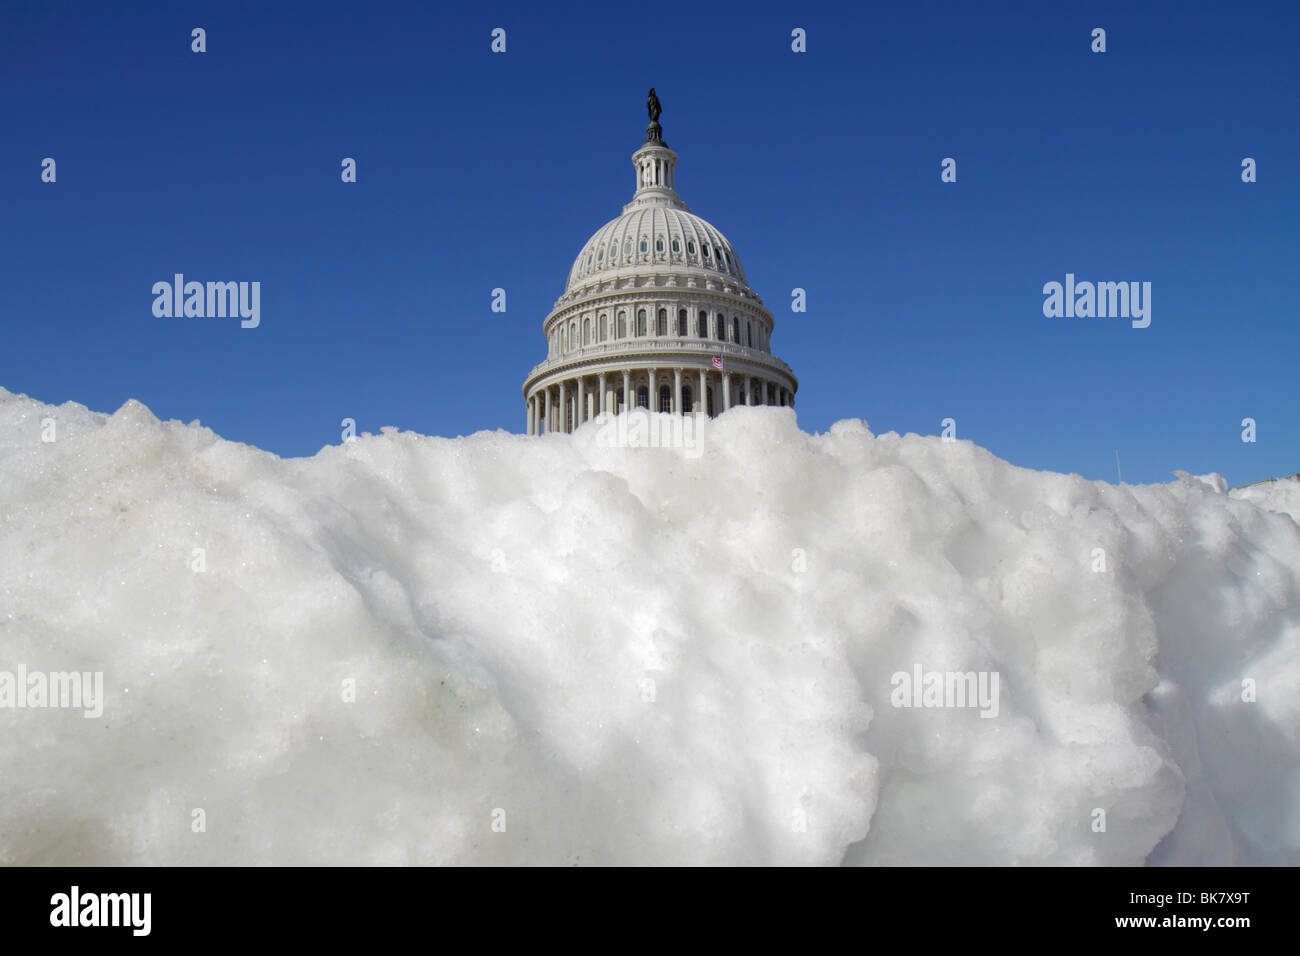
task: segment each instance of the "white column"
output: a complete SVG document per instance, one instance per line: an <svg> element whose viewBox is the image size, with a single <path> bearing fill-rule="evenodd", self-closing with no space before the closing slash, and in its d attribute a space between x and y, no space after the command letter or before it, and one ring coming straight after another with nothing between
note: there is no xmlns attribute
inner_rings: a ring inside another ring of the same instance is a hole
<svg viewBox="0 0 1300 956"><path fill-rule="evenodd" d="M530 436L534 435L534 424L535 398L530 395L526 400L526 434Z"/></svg>
<svg viewBox="0 0 1300 956"><path fill-rule="evenodd" d="M626 411L634 405L631 394L631 384L630 371L626 369L622 371L623 381L623 392L624 398L622 411Z"/></svg>
<svg viewBox="0 0 1300 956"><path fill-rule="evenodd" d="M576 391L575 429L585 421L586 403L585 380L583 376L579 376L577 380Z"/></svg>
<svg viewBox="0 0 1300 956"><path fill-rule="evenodd" d="M656 370L652 368L648 370L648 410L653 413L657 408L656 385Z"/></svg>
<svg viewBox="0 0 1300 956"><path fill-rule="evenodd" d="M606 373L602 372L598 374L599 404L598 414L604 416L608 410L608 397L606 381Z"/></svg>
<svg viewBox="0 0 1300 956"><path fill-rule="evenodd" d="M722 412L730 409L730 397L729 374L724 371L719 374L721 374L723 403L722 404Z"/></svg>
<svg viewBox="0 0 1300 956"><path fill-rule="evenodd" d="M682 414L682 368L674 368L674 383L673 412L677 414Z"/></svg>
<svg viewBox="0 0 1300 956"><path fill-rule="evenodd" d="M568 429L567 414L567 383L563 381L559 383L559 410L558 430L566 433Z"/></svg>
<svg viewBox="0 0 1300 956"><path fill-rule="evenodd" d="M753 406L759 404L756 400L755 391L755 378L752 376L746 376L746 404Z"/></svg>
<svg viewBox="0 0 1300 956"><path fill-rule="evenodd" d="M707 395L706 388L706 370L702 368L699 371L699 391L696 399L695 408L701 412L705 411L707 407L706 402Z"/></svg>

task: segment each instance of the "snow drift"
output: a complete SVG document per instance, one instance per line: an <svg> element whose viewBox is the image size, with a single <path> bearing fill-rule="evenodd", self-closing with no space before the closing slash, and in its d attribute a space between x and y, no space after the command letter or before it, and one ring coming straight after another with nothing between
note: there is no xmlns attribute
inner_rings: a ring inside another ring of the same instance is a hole
<svg viewBox="0 0 1300 956"><path fill-rule="evenodd" d="M808 436L787 408L739 408L704 426L689 449L654 447L595 422L572 436L523 437L497 431L449 441L390 430L288 461L181 422L160 422L135 401L108 417L71 404L53 408L0 389L0 671L103 672L103 713L12 705L0 709L0 864L418 863L1159 864L1300 863L1300 497L1289 486L1229 494L1218 476L1134 488L1015 468L969 442L871 433L857 420ZM996 711L917 692L930 674L998 675Z"/></svg>

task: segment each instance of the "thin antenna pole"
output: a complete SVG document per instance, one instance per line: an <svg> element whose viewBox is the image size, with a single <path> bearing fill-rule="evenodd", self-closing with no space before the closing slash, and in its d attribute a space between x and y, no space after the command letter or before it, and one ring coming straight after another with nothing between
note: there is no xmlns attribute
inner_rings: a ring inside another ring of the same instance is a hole
<svg viewBox="0 0 1300 956"><path fill-rule="evenodd" d="M1120 466L1120 460L1117 448L1115 452L1117 468L1117 473L1119 481L1119 484L1122 484L1122 472Z"/></svg>

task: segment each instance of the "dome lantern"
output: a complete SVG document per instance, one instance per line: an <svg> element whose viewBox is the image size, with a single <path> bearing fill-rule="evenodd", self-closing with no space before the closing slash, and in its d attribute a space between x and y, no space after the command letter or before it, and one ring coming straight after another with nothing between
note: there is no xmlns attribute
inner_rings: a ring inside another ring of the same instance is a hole
<svg viewBox="0 0 1300 956"><path fill-rule="evenodd" d="M686 209L675 189L675 167L679 155L664 145L647 142L633 154L632 160L636 174L636 187L633 199L627 208L654 203L660 203Z"/></svg>

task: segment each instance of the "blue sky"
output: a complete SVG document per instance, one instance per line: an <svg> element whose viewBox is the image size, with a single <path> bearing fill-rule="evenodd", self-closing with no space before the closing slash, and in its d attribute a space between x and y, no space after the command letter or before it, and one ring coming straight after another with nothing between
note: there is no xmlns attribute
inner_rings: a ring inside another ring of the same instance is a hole
<svg viewBox="0 0 1300 956"><path fill-rule="evenodd" d="M967 4L593 4L48 4L10 1L0 9L0 84L3 88L0 385L53 404L71 400L107 412L136 397L161 418L198 419L225 437L295 456L338 442L343 417L374 433L384 424L445 436L524 427L523 377L546 353L541 327L581 246L631 197L631 154L644 139L646 89L657 87L683 199L730 238L777 323L772 347L798 374L800 427L819 432L841 418L866 418L873 430L937 434L950 416L958 433L1016 464L1114 481L1117 448L1127 482L1165 481L1172 469L1222 473L1234 484L1300 470L1297 283L1300 221L1300 4L995 4L975 15ZM189 279L261 281L261 322L154 317L152 285L180 271ZM1151 282L1151 327L1135 330L1126 319L1045 318L1042 286L1069 273L1081 280ZM340 182L341 158L357 159L358 182ZM807 289L808 312L790 312L792 288ZM507 53L490 52L492 28L507 29ZM940 182L942 158L957 159L957 183ZM207 30L207 53L190 52L190 30ZM40 182L42 158L57 160L57 183ZM1090 52L1092 28L1107 29L1107 52ZM792 28L806 29L808 53L790 51ZM1258 183L1241 182L1242 158L1257 160ZM507 289L507 313L490 311L494 287ZM1245 417L1257 420L1257 442L1240 440Z"/></svg>

